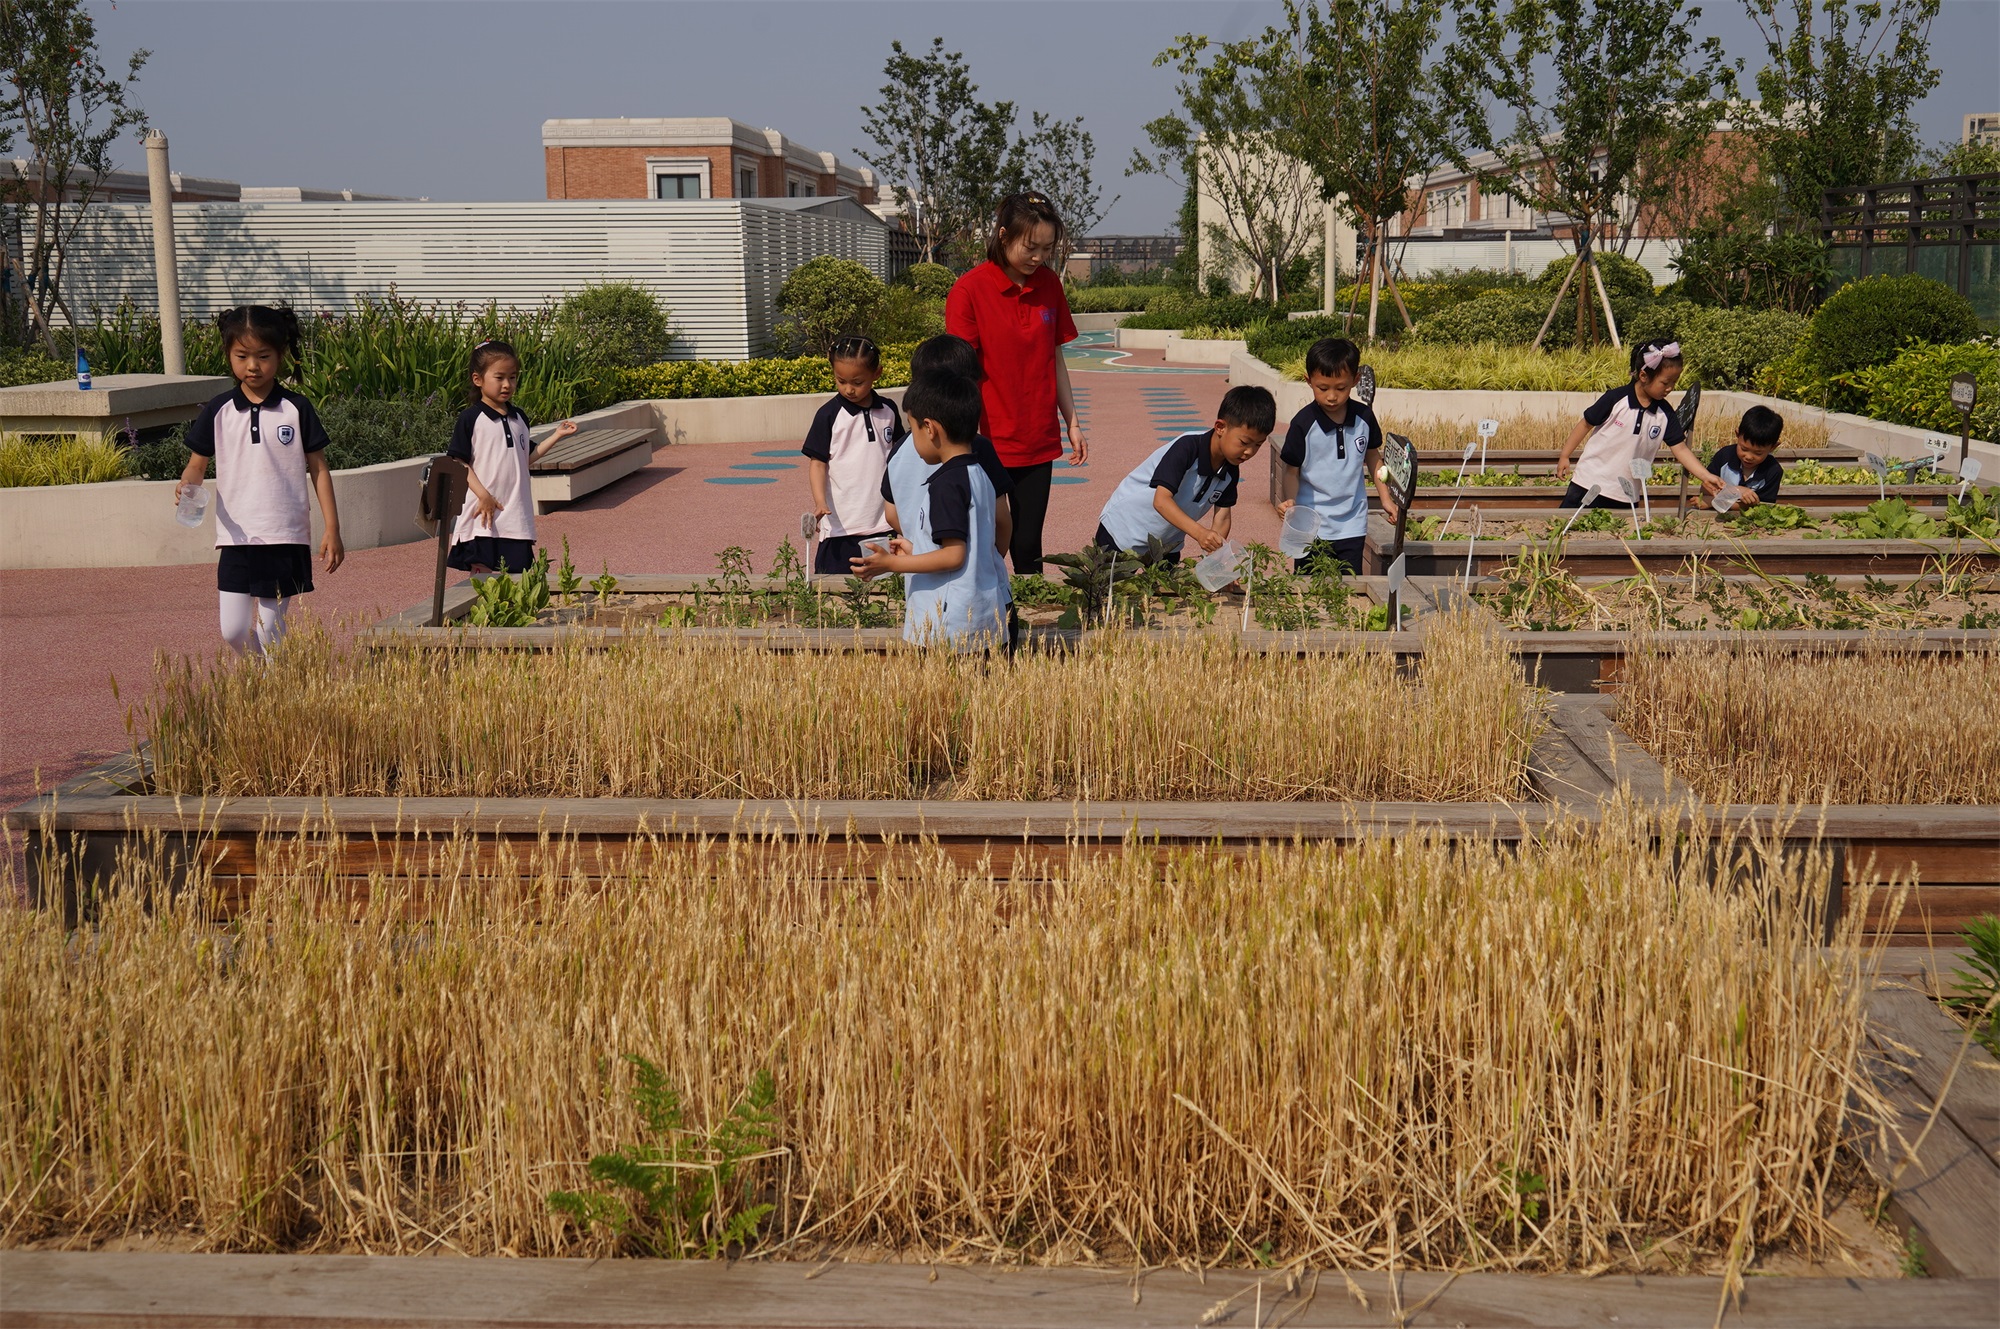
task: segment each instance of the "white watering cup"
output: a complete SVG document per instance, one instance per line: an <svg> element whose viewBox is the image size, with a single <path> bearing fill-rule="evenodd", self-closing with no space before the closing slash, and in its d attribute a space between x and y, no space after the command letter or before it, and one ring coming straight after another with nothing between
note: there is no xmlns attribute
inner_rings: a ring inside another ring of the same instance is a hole
<svg viewBox="0 0 2000 1329"><path fill-rule="evenodd" d="M1233 541L1225 541L1217 550L1204 556L1195 563L1194 569L1197 580L1207 591L1214 592L1220 590L1241 577L1247 556L1244 548Z"/></svg>
<svg viewBox="0 0 2000 1329"><path fill-rule="evenodd" d="M208 493L204 485L194 485L183 489L175 511L175 518L178 523L189 528L199 527L202 523L208 503Z"/></svg>
<svg viewBox="0 0 2000 1329"><path fill-rule="evenodd" d="M1319 523L1318 511L1295 505L1285 516L1281 529L1279 543L1280 550L1286 557L1296 558L1303 557L1315 538Z"/></svg>
<svg viewBox="0 0 2000 1329"><path fill-rule="evenodd" d="M1738 486L1728 486L1720 490L1710 501L1711 507L1719 514L1726 513L1732 510L1740 500L1742 491Z"/></svg>

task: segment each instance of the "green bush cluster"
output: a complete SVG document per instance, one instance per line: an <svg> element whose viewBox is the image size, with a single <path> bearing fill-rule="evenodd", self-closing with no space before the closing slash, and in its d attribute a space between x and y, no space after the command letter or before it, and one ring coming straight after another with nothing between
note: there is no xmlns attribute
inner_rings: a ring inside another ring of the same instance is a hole
<svg viewBox="0 0 2000 1329"><path fill-rule="evenodd" d="M467 402L462 395L447 397L435 394L427 397L332 397L314 403L329 436L325 459L331 469L344 470L442 453L448 443L458 414ZM159 481L179 477L189 457L182 425L163 438L131 449L126 456L130 475ZM211 460L206 473L215 474Z"/></svg>
<svg viewBox="0 0 2000 1329"><path fill-rule="evenodd" d="M613 380L617 399L674 399L833 392L832 368L824 356L803 356L794 358L772 358L743 361L669 361L620 372ZM910 346L887 346L882 349L883 387L907 385Z"/></svg>
<svg viewBox="0 0 2000 1329"><path fill-rule="evenodd" d="M1809 323L1805 317L1781 310L1722 309L1698 304L1685 299L1662 299L1640 309L1623 332L1630 343L1660 338L1680 342L1687 367L1682 385L1719 389L1751 390L1757 386L1766 367L1791 355L1807 334Z"/></svg>
<svg viewBox="0 0 2000 1329"><path fill-rule="evenodd" d="M38 349L31 348L0 348L0 387L7 387L59 381L72 377L73 367L54 359Z"/></svg>
<svg viewBox="0 0 2000 1329"><path fill-rule="evenodd" d="M781 287L776 304L781 317L777 332L780 343L796 355L825 354L836 339L849 335L865 335L880 345L913 344L944 332L944 296L955 278L949 269L937 264L916 264L893 284L885 284L860 262L821 256L802 264L791 273Z"/></svg>
<svg viewBox="0 0 2000 1329"><path fill-rule="evenodd" d="M299 389L318 405L343 397L461 397L467 389L470 352L476 344L491 337L510 342L523 354L523 377L515 400L533 420L561 419L604 403L597 386L608 372L651 358L671 340L667 312L638 287L586 287L563 303L530 310L421 303L396 296L358 298L346 309L304 317L304 375ZM159 319L124 306L103 317L80 335L93 366L103 372L159 372L162 364ZM227 366L213 320L188 321L184 335L188 371L197 374L227 374Z"/></svg>
<svg viewBox="0 0 2000 1329"><path fill-rule="evenodd" d="M1860 413L1876 419L1956 436L1960 432L1962 416L1950 399L1950 381L1957 374L1970 372L1977 377L1978 391L1971 423L1972 436L1986 440L2000 440L2000 341L1984 337L1977 341L1943 345L1914 343L1907 346L1888 363L1864 368L1842 377L1840 387L1860 399Z"/></svg>
<svg viewBox="0 0 2000 1329"><path fill-rule="evenodd" d="M1416 324L1408 336L1412 343L1442 346L1468 346L1491 342L1531 344L1548 316L1550 305L1573 265L1573 259L1557 259L1531 283L1523 279L1474 281L1463 279L1425 284L1438 288L1422 305L1405 296ZM1651 272L1637 262L1613 252L1596 256L1621 331L1654 300ZM1542 345L1561 349L1574 341L1578 299L1587 299L1594 311L1602 305L1592 283L1571 281Z"/></svg>
<svg viewBox="0 0 2000 1329"><path fill-rule="evenodd" d="M1125 321L1122 326L1135 329L1182 330L1192 327L1251 329L1275 321L1283 321L1292 308L1310 308L1304 296L1274 305L1245 294L1230 294L1204 297L1191 292L1171 288L1150 298L1143 312Z"/></svg>
<svg viewBox="0 0 2000 1329"><path fill-rule="evenodd" d="M1066 294L1072 313L1113 313L1145 310L1152 300L1175 292L1175 288L1163 285L1130 286L1126 285L1072 287Z"/></svg>
<svg viewBox="0 0 2000 1329"><path fill-rule="evenodd" d="M1521 345L1484 344L1466 347L1410 345L1395 349L1377 347L1364 351L1364 363L1374 368L1380 387L1422 390L1556 391L1599 392L1629 379L1627 354L1609 347L1573 348L1538 352ZM1278 365L1292 380L1303 380L1304 346Z"/></svg>
<svg viewBox="0 0 2000 1329"><path fill-rule="evenodd" d="M1774 366L1767 380L1767 389L1841 411L1860 412L1866 408L1866 393L1849 377L1860 371L1888 364L1910 343L1946 345L1967 342L1980 334L1976 313L1969 300L1942 284L1914 274L1871 277L1847 284L1827 299L1813 315L1810 330L1792 354Z"/></svg>

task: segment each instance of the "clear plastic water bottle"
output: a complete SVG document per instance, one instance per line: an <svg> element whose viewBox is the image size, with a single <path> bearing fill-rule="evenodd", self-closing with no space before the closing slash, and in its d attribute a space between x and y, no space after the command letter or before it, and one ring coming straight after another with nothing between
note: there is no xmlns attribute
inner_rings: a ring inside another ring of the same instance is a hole
<svg viewBox="0 0 2000 1329"><path fill-rule="evenodd" d="M208 502L208 495L205 485L196 484L182 488L175 514L176 519L181 525L191 528L201 526Z"/></svg>
<svg viewBox="0 0 2000 1329"><path fill-rule="evenodd" d="M1742 489L1736 486L1725 486L1711 500L1711 507L1719 514L1726 514L1736 507L1741 497Z"/></svg>
<svg viewBox="0 0 2000 1329"><path fill-rule="evenodd" d="M79 347L76 353L76 362L77 385L80 390L91 390L92 386L89 364L87 357L83 349Z"/></svg>

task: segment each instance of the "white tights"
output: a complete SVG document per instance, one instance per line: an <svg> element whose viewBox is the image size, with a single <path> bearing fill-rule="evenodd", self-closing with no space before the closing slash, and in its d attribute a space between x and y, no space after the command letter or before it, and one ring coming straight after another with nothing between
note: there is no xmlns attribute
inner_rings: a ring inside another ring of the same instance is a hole
<svg viewBox="0 0 2000 1329"><path fill-rule="evenodd" d="M225 643L239 654L250 647L253 637L259 653L269 653L284 634L289 597L269 598L225 591L220 593L220 630Z"/></svg>

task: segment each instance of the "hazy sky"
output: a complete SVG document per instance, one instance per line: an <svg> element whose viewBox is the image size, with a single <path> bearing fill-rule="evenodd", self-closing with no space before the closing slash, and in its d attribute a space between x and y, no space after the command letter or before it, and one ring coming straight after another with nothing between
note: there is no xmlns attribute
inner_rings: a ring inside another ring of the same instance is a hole
<svg viewBox="0 0 2000 1329"><path fill-rule="evenodd" d="M1101 231L1154 234L1170 225L1179 198L1160 178L1122 176L1145 121L1174 107L1173 76L1151 60L1184 31L1231 39L1259 30L1279 13L1278 4L1172 0L928 0L874 4L845 0L731 0L727 3L583 3L576 0L123 0L93 2L108 65L140 46L152 50L137 97L170 140L176 169L253 184L295 185L463 200L542 198L545 192L539 123L554 117L726 115L858 162L864 103L875 101L891 40L924 49L934 35L965 54L984 97L1065 116L1081 114L1097 140L1097 174L1106 195L1123 194ZM1957 136L1964 113L2000 111L2000 0L1944 0L1931 48L1944 80L1920 110L1926 141ZM1761 54L1738 0L1714 0L1701 22L1739 56Z"/></svg>

